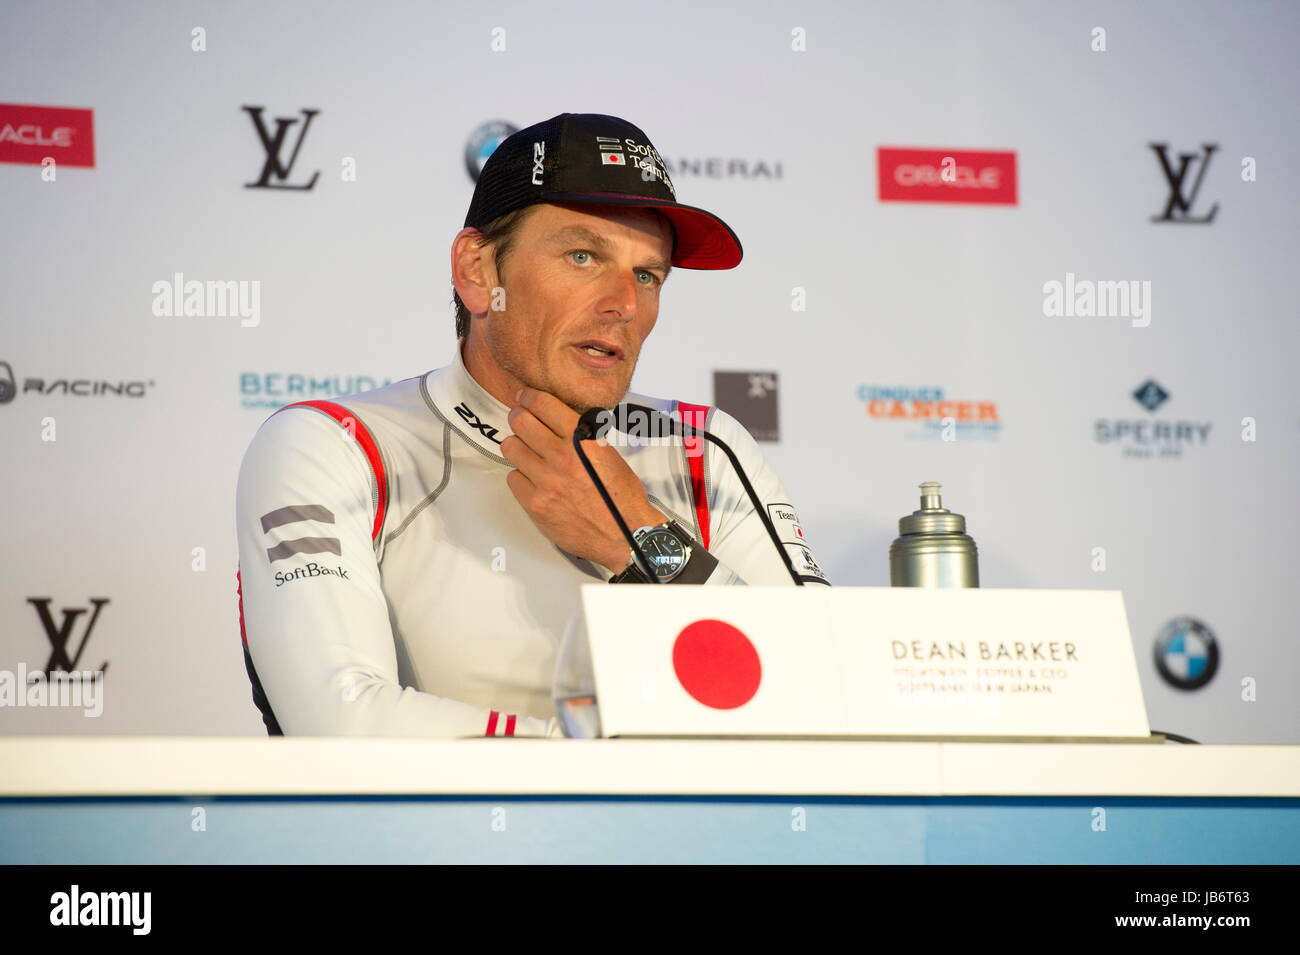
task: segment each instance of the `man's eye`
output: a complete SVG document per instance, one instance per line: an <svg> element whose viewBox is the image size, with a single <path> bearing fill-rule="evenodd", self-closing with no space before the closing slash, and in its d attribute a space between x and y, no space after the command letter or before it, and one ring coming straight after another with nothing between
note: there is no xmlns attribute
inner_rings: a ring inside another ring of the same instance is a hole
<svg viewBox="0 0 1300 955"><path fill-rule="evenodd" d="M590 253L585 250L576 250L569 253L571 257L579 257L577 256L585 257L580 260L575 258L575 262L578 264L584 264L590 259Z"/></svg>
<svg viewBox="0 0 1300 955"><path fill-rule="evenodd" d="M638 274L651 280L647 282L643 281L642 284L650 286L659 284L659 278L654 273L642 270Z"/></svg>

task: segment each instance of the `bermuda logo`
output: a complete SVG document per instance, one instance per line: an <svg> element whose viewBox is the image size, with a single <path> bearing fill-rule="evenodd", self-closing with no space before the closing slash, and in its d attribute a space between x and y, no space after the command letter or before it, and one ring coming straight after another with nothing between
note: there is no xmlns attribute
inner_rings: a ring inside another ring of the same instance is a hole
<svg viewBox="0 0 1300 955"><path fill-rule="evenodd" d="M1168 143L1149 143L1156 154L1169 189L1165 210L1160 215L1152 216L1151 221L1205 224L1212 222L1219 208L1217 201L1204 216L1196 217L1191 214L1192 207L1195 203L1213 153L1218 148L1217 144L1202 144L1203 155L1196 153L1178 153L1178 170L1173 168L1167 153ZM1187 178L1191 165L1199 162L1194 182L1190 183L1190 192L1186 192Z"/></svg>
<svg viewBox="0 0 1300 955"><path fill-rule="evenodd" d="M245 183L245 187L297 190L312 190L320 174L319 169L306 184L292 185L287 181L291 173L312 118L321 111L316 109L302 109L303 124L286 163L280 159L290 127L298 123L298 118L275 118L276 129L272 136L262 119L263 107L244 106L240 107L250 114L265 154L265 160L260 176L255 182Z"/></svg>

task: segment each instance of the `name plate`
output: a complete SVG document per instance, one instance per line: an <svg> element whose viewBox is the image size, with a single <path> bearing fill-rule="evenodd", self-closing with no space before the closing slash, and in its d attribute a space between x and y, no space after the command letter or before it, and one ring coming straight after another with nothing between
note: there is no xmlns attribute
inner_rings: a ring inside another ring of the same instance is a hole
<svg viewBox="0 0 1300 955"><path fill-rule="evenodd" d="M1150 733L1121 592L1117 591L820 587L620 587L584 585L582 595L602 732L606 736L753 736L1142 739Z"/></svg>

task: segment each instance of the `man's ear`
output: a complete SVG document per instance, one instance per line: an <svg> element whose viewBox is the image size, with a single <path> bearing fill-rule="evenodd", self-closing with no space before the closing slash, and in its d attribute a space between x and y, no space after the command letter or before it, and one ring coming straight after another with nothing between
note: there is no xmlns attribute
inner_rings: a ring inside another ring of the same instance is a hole
<svg viewBox="0 0 1300 955"><path fill-rule="evenodd" d="M498 283L492 250L482 240L482 236L476 228L466 227L459 232L453 241L451 251L451 267L453 286L470 313L477 316L488 312L493 292Z"/></svg>

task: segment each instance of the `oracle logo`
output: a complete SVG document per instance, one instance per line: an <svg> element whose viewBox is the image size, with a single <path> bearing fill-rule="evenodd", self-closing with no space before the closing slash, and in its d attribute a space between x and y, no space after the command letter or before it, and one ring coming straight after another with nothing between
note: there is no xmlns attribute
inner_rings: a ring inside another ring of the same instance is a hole
<svg viewBox="0 0 1300 955"><path fill-rule="evenodd" d="M894 169L894 180L903 186L930 185L949 185L959 188L978 188L997 189L1000 185L1000 170L996 167L982 167L977 174L971 167L951 165L944 170L931 165L903 164Z"/></svg>
<svg viewBox="0 0 1300 955"><path fill-rule="evenodd" d="M16 127L7 123L0 131L0 143L13 142L25 145L49 145L64 148L72 147L72 136L74 131L72 127L57 127L50 132L48 136L44 135L41 127L37 125L25 125Z"/></svg>
<svg viewBox="0 0 1300 955"><path fill-rule="evenodd" d="M48 157L53 157L61 166L94 167L93 111L89 109L37 106L20 104L0 103L0 162L40 165Z"/></svg>
<svg viewBox="0 0 1300 955"><path fill-rule="evenodd" d="M976 151L951 149L878 147L879 200L890 201L979 203L1017 205L1016 153L1011 151Z"/></svg>

